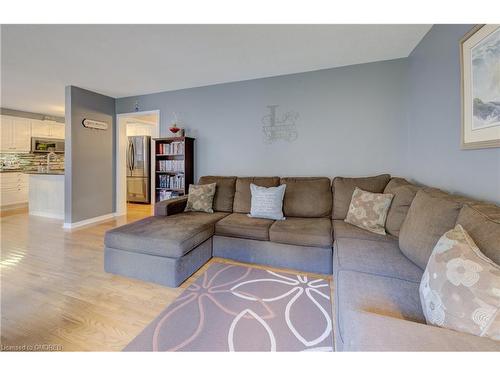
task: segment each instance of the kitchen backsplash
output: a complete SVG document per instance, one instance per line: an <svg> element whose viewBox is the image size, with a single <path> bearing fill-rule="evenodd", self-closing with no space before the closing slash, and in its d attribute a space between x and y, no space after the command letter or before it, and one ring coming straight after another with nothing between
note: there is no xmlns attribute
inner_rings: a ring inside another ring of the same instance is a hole
<svg viewBox="0 0 500 375"><path fill-rule="evenodd" d="M21 153L17 154L5 153L0 153L0 170L38 170L39 165L46 166L47 164L47 154ZM64 169L64 154L52 154L50 162L50 169Z"/></svg>

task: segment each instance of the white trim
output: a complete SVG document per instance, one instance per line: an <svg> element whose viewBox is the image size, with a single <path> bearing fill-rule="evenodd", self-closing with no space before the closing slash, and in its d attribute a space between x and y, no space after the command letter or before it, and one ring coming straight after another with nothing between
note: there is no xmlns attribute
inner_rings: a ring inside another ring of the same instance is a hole
<svg viewBox="0 0 500 375"><path fill-rule="evenodd" d="M98 223L104 221L112 219L118 216L121 216L116 213L113 213L107 214L92 218L83 220L78 222L70 223L64 223L63 226L64 229L72 229L84 226Z"/></svg>
<svg viewBox="0 0 500 375"><path fill-rule="evenodd" d="M126 192L126 167L125 163L126 157L126 126L126 122L121 123L122 119L132 116L152 114L157 114L157 123L155 127L153 138L159 137L160 131L160 110L153 110L149 111L144 111L116 114L116 149L115 153L116 167L116 188L115 192L116 216L125 215L127 211ZM154 143L152 140L151 145L151 188L151 199L153 204L155 190L154 167Z"/></svg>
<svg viewBox="0 0 500 375"><path fill-rule="evenodd" d="M64 213L52 213L41 211L29 211L29 215L44 217L54 219L64 220Z"/></svg>

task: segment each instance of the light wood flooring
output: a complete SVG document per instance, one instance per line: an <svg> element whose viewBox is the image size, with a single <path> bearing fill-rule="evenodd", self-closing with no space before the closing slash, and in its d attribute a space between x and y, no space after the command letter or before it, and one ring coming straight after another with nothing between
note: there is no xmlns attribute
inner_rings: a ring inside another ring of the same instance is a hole
<svg viewBox="0 0 500 375"><path fill-rule="evenodd" d="M103 267L103 236L105 231L115 226L151 215L151 206L129 205L127 216L96 225L70 231L61 229L61 221L30 216L24 211L1 216L1 257L0 261L1 301L1 350L23 350L30 349L29 345L52 345L65 351L119 351L127 344L213 262L237 263L215 258L205 265L179 288L171 288L105 273Z"/></svg>

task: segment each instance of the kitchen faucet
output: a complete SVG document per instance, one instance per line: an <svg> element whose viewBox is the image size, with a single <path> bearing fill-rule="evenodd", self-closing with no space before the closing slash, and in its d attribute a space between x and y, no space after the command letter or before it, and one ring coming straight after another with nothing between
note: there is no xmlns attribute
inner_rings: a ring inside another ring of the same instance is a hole
<svg viewBox="0 0 500 375"><path fill-rule="evenodd" d="M50 169L50 159L52 155L56 157L57 155L56 156L55 152L51 151L47 154L47 171L51 170Z"/></svg>

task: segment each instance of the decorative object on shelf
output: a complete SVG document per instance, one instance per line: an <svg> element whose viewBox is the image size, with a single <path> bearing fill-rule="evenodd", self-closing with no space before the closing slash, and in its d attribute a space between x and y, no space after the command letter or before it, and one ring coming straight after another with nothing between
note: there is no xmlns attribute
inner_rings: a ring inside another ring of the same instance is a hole
<svg viewBox="0 0 500 375"><path fill-rule="evenodd" d="M500 147L500 25L479 25L474 28L460 41L461 63L462 124L462 149L474 149L492 147Z"/></svg>
<svg viewBox="0 0 500 375"><path fill-rule="evenodd" d="M135 112L139 112L139 103L137 100L134 105L134 108Z"/></svg>
<svg viewBox="0 0 500 375"><path fill-rule="evenodd" d="M277 116L277 111L278 105L268 105L269 114L264 116L261 121L263 125L264 141L269 144L280 140L284 140L288 142L294 142L298 137L296 122L299 117L299 112L289 111L285 113L280 117Z"/></svg>
<svg viewBox="0 0 500 375"><path fill-rule="evenodd" d="M171 126L169 129L169 131L175 135L177 137L183 137L184 135L184 129L180 128L178 125L178 118L176 113L174 112L173 111L173 116L174 118L172 122Z"/></svg>
<svg viewBox="0 0 500 375"><path fill-rule="evenodd" d="M82 122L83 126L87 128L101 130L107 130L108 128L108 124L105 122L94 120L84 118Z"/></svg>

